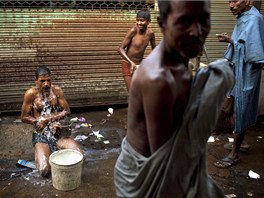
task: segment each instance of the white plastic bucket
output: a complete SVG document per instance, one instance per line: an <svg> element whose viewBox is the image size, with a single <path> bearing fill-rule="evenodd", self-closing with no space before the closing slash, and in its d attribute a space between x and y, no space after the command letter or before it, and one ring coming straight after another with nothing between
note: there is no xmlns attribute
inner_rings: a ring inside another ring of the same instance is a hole
<svg viewBox="0 0 264 198"><path fill-rule="evenodd" d="M62 149L51 154L49 158L49 162L51 166L51 171L52 181L53 187L59 190L66 191L74 190L75 189L80 186L81 182L82 169L83 159L83 155L81 152L71 149Z"/></svg>

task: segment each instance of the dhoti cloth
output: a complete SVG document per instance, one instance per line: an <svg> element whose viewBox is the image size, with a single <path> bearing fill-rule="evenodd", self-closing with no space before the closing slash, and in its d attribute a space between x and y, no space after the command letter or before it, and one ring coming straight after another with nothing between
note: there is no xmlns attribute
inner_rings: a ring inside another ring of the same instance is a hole
<svg viewBox="0 0 264 198"><path fill-rule="evenodd" d="M168 197L185 198L199 197L204 198L221 197L225 197L221 190L208 175L207 166L207 141L216 123L220 108L226 93L230 90L234 83L234 77L227 61L223 59L209 64L208 68L200 68L195 75L192 86L191 95L180 125L171 138L161 147L149 157L145 157L133 149L129 144L125 137L122 143L122 149L115 166L114 176L115 180L116 193L118 197L159 197L164 198Z"/></svg>
<svg viewBox="0 0 264 198"><path fill-rule="evenodd" d="M123 76L128 76L132 77L132 75L130 71L131 69L131 64L128 62L124 60L122 62L122 72Z"/></svg>

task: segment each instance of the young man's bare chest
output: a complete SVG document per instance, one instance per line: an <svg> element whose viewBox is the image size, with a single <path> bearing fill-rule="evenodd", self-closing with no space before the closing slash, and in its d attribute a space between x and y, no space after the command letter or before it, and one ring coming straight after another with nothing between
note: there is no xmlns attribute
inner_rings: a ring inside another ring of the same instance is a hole
<svg viewBox="0 0 264 198"><path fill-rule="evenodd" d="M144 52L144 51L148 44L150 40L150 36L146 33L144 34L136 34L133 38L131 43L131 47L135 49L142 50L143 54Z"/></svg>

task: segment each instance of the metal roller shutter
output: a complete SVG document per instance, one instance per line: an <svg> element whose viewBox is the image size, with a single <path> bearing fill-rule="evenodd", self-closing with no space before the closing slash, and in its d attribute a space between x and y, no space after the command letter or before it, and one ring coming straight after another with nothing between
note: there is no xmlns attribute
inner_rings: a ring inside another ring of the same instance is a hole
<svg viewBox="0 0 264 198"><path fill-rule="evenodd" d="M127 93L121 73L121 58L117 51L117 49L129 28L135 23L136 11L146 4L135 4L133 0L125 1L118 0L114 1L39 1L40 2L63 2L77 3L68 5L69 9L61 8L65 4L60 4L51 8L46 7L51 5L37 3L38 1L0 1L10 3L14 2L21 3L21 8L8 3L0 8L0 68L1 72L0 79L0 112L5 112L20 111L24 93L27 88L34 85L34 71L40 65L46 65L51 69L53 76L53 83L59 85L64 89L66 97L71 107L81 107L102 105L123 104L127 104ZM235 18L230 11L228 2L219 0L215 0L211 2L211 9L212 29L205 44L211 61L222 57L227 45L224 43L219 43L215 36L216 33L227 32L231 35L235 22ZM153 6L151 8L152 20L151 25L156 35L157 45L162 37L156 21L158 13ZM129 6L119 7L122 2L130 2ZM202 62L208 63L203 55ZM150 53L150 47L148 47L146 55ZM153 5L151 0L145 0L152 5ZM88 2L86 5L82 2ZM28 6L32 8L24 8ZM264 6L261 6L262 11Z"/></svg>
<svg viewBox="0 0 264 198"><path fill-rule="evenodd" d="M53 83L59 85L64 89L66 97L71 107L79 107L116 104L127 104L127 91L125 87L121 73L121 58L117 51L117 49L129 28L135 23L136 11L127 9L53 9L23 8L19 9L15 8L0 8L0 68L1 72L0 81L0 112L16 111L20 111L25 90L34 85L34 71L40 65L46 65L51 69L53 76Z"/></svg>
<svg viewBox="0 0 264 198"><path fill-rule="evenodd" d="M216 37L217 36L215 35L223 32L227 32L230 36L232 33L232 31L234 27L235 22L235 18L230 11L228 1L223 1L219 0L217 1L211 1L211 30L209 35L206 41L206 47L210 61L213 61L217 59L222 58L227 47L227 43L220 43ZM206 61L205 56L203 56L201 60L203 62L207 64L208 64L207 59Z"/></svg>

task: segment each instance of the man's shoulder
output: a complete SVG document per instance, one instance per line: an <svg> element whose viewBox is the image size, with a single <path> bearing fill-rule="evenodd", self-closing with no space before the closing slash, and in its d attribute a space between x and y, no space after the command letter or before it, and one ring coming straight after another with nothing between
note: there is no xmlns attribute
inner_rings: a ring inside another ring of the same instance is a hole
<svg viewBox="0 0 264 198"><path fill-rule="evenodd" d="M252 6L250 10L251 15L254 15L258 17L263 17L263 16L256 7Z"/></svg>
<svg viewBox="0 0 264 198"><path fill-rule="evenodd" d="M60 92L64 90L58 85L52 85L52 90L56 92Z"/></svg>
<svg viewBox="0 0 264 198"><path fill-rule="evenodd" d="M28 100L33 100L37 97L38 93L38 91L37 87L32 87L30 88L25 91L24 98Z"/></svg>
<svg viewBox="0 0 264 198"><path fill-rule="evenodd" d="M154 34L154 32L152 28L151 27L147 27L147 33L150 34Z"/></svg>
<svg viewBox="0 0 264 198"><path fill-rule="evenodd" d="M137 27L135 26L131 27L127 32L126 37L127 37L131 38L135 36L137 32Z"/></svg>
<svg viewBox="0 0 264 198"><path fill-rule="evenodd" d="M156 59L154 59L148 58L143 61L136 76L135 75L135 80L137 80L141 87L146 89L149 91L148 89L152 89L153 87L154 84L155 86L155 90L162 89L170 84L170 80L171 78L167 75L169 74L166 69L162 68L159 63L160 61Z"/></svg>
<svg viewBox="0 0 264 198"><path fill-rule="evenodd" d="M144 72L146 76L150 76L154 74L156 69L157 69L157 66L160 61L158 59L158 52L154 49L149 55L149 56L142 61L140 65L142 66L142 72Z"/></svg>
<svg viewBox="0 0 264 198"><path fill-rule="evenodd" d="M251 22L256 22L260 20L262 20L262 22L264 18L262 14L258 13L260 14L255 14L249 15L248 20L251 20Z"/></svg>
<svg viewBox="0 0 264 198"><path fill-rule="evenodd" d="M135 26L131 27L129 31L131 32L129 33L137 33L137 28L138 27Z"/></svg>
<svg viewBox="0 0 264 198"><path fill-rule="evenodd" d="M39 92L38 91L37 87L34 86L26 90L25 94L30 95L35 95Z"/></svg>
<svg viewBox="0 0 264 198"><path fill-rule="evenodd" d="M245 15L248 17L244 17L245 19L246 20L247 20L254 23L255 22L260 21L258 20L262 20L262 22L264 18L262 14L254 7L250 10L249 14Z"/></svg>

